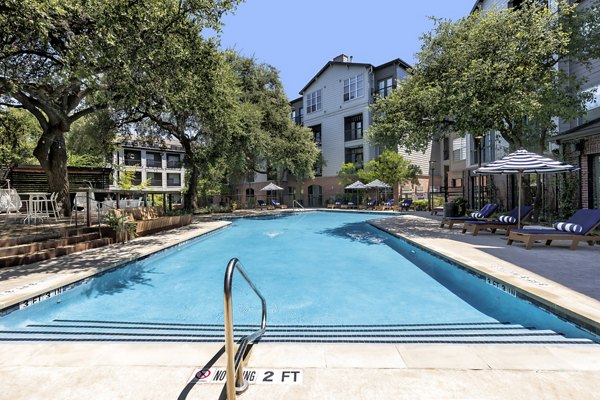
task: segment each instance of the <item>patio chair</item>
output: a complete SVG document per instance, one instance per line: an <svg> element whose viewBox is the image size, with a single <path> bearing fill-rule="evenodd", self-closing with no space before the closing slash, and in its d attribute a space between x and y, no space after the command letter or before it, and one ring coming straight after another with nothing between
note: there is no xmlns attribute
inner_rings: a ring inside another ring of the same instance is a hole
<svg viewBox="0 0 600 400"><path fill-rule="evenodd" d="M267 208L267 203L263 200L259 200L261 199L257 200L257 206L262 210L263 208Z"/></svg>
<svg viewBox="0 0 600 400"><path fill-rule="evenodd" d="M273 199L271 201L272 205L276 208L281 208L279 209L287 208L287 205L279 203L279 202Z"/></svg>
<svg viewBox="0 0 600 400"><path fill-rule="evenodd" d="M548 246L555 240L564 240L571 241L570 249L575 251L580 241L586 241L591 246L596 242L600 242L600 238L592 236L593 230L600 225L600 210L596 209L580 209L570 218L564 223L560 222L554 224L554 229L515 229L510 232L507 243L508 245L512 245L513 241L523 242L527 250L531 249L535 241L545 240L545 245Z"/></svg>
<svg viewBox="0 0 600 400"><path fill-rule="evenodd" d="M410 210L409 209L412 205L413 200L411 199L405 199L401 202L400 206L400 210L406 211Z"/></svg>
<svg viewBox="0 0 600 400"><path fill-rule="evenodd" d="M368 209L369 208L373 208L375 207L377 202L375 201L377 200L369 200L366 205Z"/></svg>
<svg viewBox="0 0 600 400"><path fill-rule="evenodd" d="M382 207L381 205L381 210L393 209L395 203L395 199L391 199L383 203Z"/></svg>
<svg viewBox="0 0 600 400"><path fill-rule="evenodd" d="M462 224L468 221L474 221L481 220L489 218L496 209L497 209L498 205L493 203L489 203L484 206L478 211L471 214L467 216L455 217L444 217L441 222L440 227L442 228L447 224L449 229L452 229L454 224Z"/></svg>
<svg viewBox="0 0 600 400"><path fill-rule="evenodd" d="M480 230L485 229L490 229L493 234L499 229L506 230L505 235L508 235L512 229L516 228L519 220L519 208L515 207L510 213L500 216L494 220L465 221L463 227L462 232L465 233L469 230L472 229L473 236L477 236ZM520 211L520 220L523 221L533 210L533 206L525 205L527 206L521 206Z"/></svg>

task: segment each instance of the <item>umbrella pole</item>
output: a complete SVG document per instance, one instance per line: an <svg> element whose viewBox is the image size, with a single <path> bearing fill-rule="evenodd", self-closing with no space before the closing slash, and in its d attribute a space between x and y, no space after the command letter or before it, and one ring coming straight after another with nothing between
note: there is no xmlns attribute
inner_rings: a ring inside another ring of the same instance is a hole
<svg viewBox="0 0 600 400"><path fill-rule="evenodd" d="M518 229L521 229L521 211L520 213L521 205L521 199L522 193L521 195L522 189L522 174L520 171L518 174L518 191L519 189L518 196Z"/></svg>

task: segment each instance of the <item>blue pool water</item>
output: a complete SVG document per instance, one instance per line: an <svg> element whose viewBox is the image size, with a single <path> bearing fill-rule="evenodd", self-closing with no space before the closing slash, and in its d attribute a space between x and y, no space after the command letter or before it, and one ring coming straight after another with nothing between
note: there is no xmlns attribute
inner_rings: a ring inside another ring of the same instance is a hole
<svg viewBox="0 0 600 400"><path fill-rule="evenodd" d="M268 301L268 324L300 325L305 324L423 324L509 322L544 329L553 329L572 337L591 337L588 333L441 260L369 225L365 221L380 216L364 213L308 212L275 217L235 219L231 227L92 279L62 294L0 318L0 329L19 329L31 324L43 324L58 320L128 321L162 323L223 324L223 277L226 264L233 257L238 257L251 278ZM234 317L236 324L257 324L260 320L260 303L239 275L234 278Z"/></svg>

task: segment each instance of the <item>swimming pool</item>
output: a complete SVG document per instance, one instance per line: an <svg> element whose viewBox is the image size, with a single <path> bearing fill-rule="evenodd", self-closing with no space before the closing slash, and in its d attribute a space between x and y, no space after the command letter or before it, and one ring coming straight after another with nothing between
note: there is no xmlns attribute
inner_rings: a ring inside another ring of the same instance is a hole
<svg viewBox="0 0 600 400"><path fill-rule="evenodd" d="M0 319L0 328L5 332L31 337L31 327L62 332L75 326L86 332L105 332L108 325L130 332L136 327L138 333L147 335L150 326L164 330L186 327L218 331L223 322L223 272L230 258L237 257L267 300L269 327L318 327L320 332L333 327L369 328L378 330L432 326L439 331L474 325L480 330L499 325L510 330L517 326L556 331L573 338L596 338L591 334L483 281L428 253L383 232L364 222L377 216L367 213L305 212L257 218L235 219L231 227L91 279L62 294L9 314ZM234 322L239 328L260 322L260 304L242 279L233 279Z"/></svg>

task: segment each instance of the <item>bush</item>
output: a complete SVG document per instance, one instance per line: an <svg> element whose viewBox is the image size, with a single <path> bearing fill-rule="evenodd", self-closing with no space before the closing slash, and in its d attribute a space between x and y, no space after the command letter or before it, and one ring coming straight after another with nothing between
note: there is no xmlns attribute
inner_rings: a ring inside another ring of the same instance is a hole
<svg viewBox="0 0 600 400"><path fill-rule="evenodd" d="M417 200L412 203L413 208L414 206L415 211L424 211L428 210L429 204L427 203L429 203L427 199L423 199L421 200Z"/></svg>

